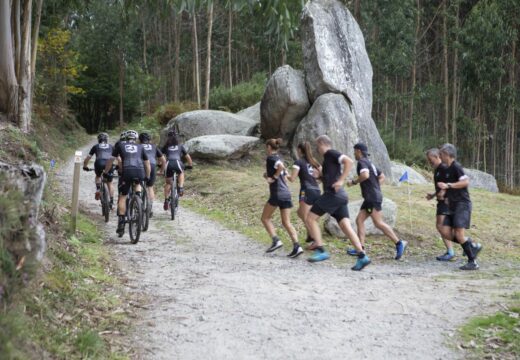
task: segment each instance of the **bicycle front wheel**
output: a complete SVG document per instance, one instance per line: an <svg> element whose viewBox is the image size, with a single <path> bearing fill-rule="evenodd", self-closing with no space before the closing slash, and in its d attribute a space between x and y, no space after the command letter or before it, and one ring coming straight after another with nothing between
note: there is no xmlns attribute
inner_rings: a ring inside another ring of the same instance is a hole
<svg viewBox="0 0 520 360"><path fill-rule="evenodd" d="M171 187L170 198L170 202L171 220L175 220L176 212L177 214L177 207L178 203L177 199L178 195L177 188L177 177L175 174L174 176Z"/></svg>
<svg viewBox="0 0 520 360"><path fill-rule="evenodd" d="M143 219L142 220L142 231L144 232L148 230L149 225L150 207L150 203L148 197L147 191L145 187L143 187L142 198Z"/></svg>
<svg viewBox="0 0 520 360"><path fill-rule="evenodd" d="M143 215L142 212L142 201L138 196L134 195L130 201L129 206L128 216L129 228L130 239L132 244L136 244L139 241L141 232Z"/></svg>
<svg viewBox="0 0 520 360"><path fill-rule="evenodd" d="M110 212L110 198L108 186L105 182L102 186L103 191L101 200L102 204L102 210L105 221L106 222L110 221L109 220Z"/></svg>

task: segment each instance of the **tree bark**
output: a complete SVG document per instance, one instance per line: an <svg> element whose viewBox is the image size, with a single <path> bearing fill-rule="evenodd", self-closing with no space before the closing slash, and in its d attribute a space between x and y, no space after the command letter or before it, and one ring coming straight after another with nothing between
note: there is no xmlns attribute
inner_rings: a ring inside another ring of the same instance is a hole
<svg viewBox="0 0 520 360"><path fill-rule="evenodd" d="M417 56L418 37L420 26L420 0L415 1L417 5L416 14L416 24L414 44L413 51L412 79L412 84L410 105L409 126L408 137L408 141L411 142L413 137L413 129L414 107L414 103L416 83Z"/></svg>
<svg viewBox="0 0 520 360"><path fill-rule="evenodd" d="M3 54L0 57L0 112L5 113L9 122L16 123L17 121L18 109L18 84L15 69L12 32L11 23L11 9L8 1L0 1L0 54Z"/></svg>
<svg viewBox="0 0 520 360"><path fill-rule="evenodd" d="M41 21L41 17L43 0L37 0L36 9L36 15L34 24L33 28L32 41L31 67L31 75L34 81L35 70L36 68L37 47L38 43L39 31Z"/></svg>
<svg viewBox="0 0 520 360"><path fill-rule="evenodd" d="M443 0L443 22L442 27L443 49L443 69L444 91L444 124L445 136L446 142L449 142L449 88L448 65L448 56L447 21L447 17L446 0Z"/></svg>
<svg viewBox="0 0 520 360"><path fill-rule="evenodd" d="M228 42L227 46L228 50L228 62L229 82L229 86L232 90L233 86L233 81L232 60L232 37L233 15L232 6L230 3L229 7L228 18Z"/></svg>
<svg viewBox="0 0 520 360"><path fill-rule="evenodd" d="M32 106L31 101L32 97L31 93L32 89L31 68L31 40L32 4L32 0L26 0L24 3L22 22L23 31L22 32L22 39L20 57L20 74L18 80L19 87L18 92L19 99L18 100L18 123L21 130L26 133L30 131L31 123L31 116Z"/></svg>
<svg viewBox="0 0 520 360"><path fill-rule="evenodd" d="M195 85L196 99L199 109L201 105L200 86L200 80L199 57L198 41L197 30L197 19L196 12L197 11L193 10L192 17L192 29L193 43L194 61L195 59L194 66L194 73Z"/></svg>
<svg viewBox="0 0 520 360"><path fill-rule="evenodd" d="M213 2L211 1L209 5L208 14L208 26L207 45L207 49L206 72L205 95L205 103L204 107L206 110L209 109L210 84L211 80L211 51L212 39L213 17Z"/></svg>
<svg viewBox="0 0 520 360"><path fill-rule="evenodd" d="M145 73L148 74L147 54L147 46L146 27L145 15L145 11L143 8L143 12L141 16L142 24L142 30L143 50L143 64Z"/></svg>
<svg viewBox="0 0 520 360"><path fill-rule="evenodd" d="M14 0L12 6L13 4L12 20L14 44L15 68L16 77L19 79L20 73L21 43L21 23L20 25L21 17L21 0Z"/></svg>
<svg viewBox="0 0 520 360"><path fill-rule="evenodd" d="M460 8L458 3L456 4L455 29L455 44L454 48L453 69L452 77L453 81L452 96L452 132L451 130L452 138L452 143L456 145L457 143L457 123L458 101L458 43L459 21L459 14ZM496 139L493 139L494 144Z"/></svg>
<svg viewBox="0 0 520 360"><path fill-rule="evenodd" d="M180 88L179 90L180 82L179 78L180 70L179 71L180 64L180 50L181 40L182 20L182 16L175 15L175 54L174 77L174 83L173 96L174 102L179 102L179 94Z"/></svg>
<svg viewBox="0 0 520 360"><path fill-rule="evenodd" d="M124 124L124 82L125 74L124 55L123 51L120 52L119 73L119 124L121 128Z"/></svg>

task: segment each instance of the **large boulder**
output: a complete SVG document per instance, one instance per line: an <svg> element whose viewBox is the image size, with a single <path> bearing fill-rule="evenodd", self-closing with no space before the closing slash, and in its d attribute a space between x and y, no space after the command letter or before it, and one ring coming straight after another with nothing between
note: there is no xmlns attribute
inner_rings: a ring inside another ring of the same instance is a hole
<svg viewBox="0 0 520 360"><path fill-rule="evenodd" d="M195 111L187 112L179 115L170 121L166 127L161 131L161 145L164 145L168 131L178 126L179 130L183 136L183 140L188 140L197 137L207 135L241 135L245 136L249 135L254 131L255 123L249 118L239 115L222 111L212 110L197 110Z"/></svg>
<svg viewBox="0 0 520 360"><path fill-rule="evenodd" d="M394 227L397 219L397 207L396 203L389 199L385 198L383 200L383 218L386 223L392 227ZM345 236L335 219L330 216L326 216L324 223L324 227L327 232L335 237L344 238ZM357 228L355 221L360 209L363 200L356 201L350 202L348 206L351 224L356 232ZM365 221L366 235L379 235L383 234L380 230L375 227L370 217Z"/></svg>
<svg viewBox="0 0 520 360"><path fill-rule="evenodd" d="M261 120L261 133L263 138L282 138L286 140L291 139L298 124L305 115L310 106L304 79L303 73L294 69L288 65L284 65L276 70L267 84L260 106Z"/></svg>
<svg viewBox="0 0 520 360"><path fill-rule="evenodd" d="M236 114L240 116L245 117L251 120L256 124L260 124L261 120L260 107L260 102L257 103L251 106L236 113Z"/></svg>
<svg viewBox="0 0 520 360"><path fill-rule="evenodd" d="M260 141L257 137L232 135L207 135L190 139L189 141L184 144L191 157L208 160L231 160L238 159L249 154L250 150Z"/></svg>
<svg viewBox="0 0 520 360"><path fill-rule="evenodd" d="M408 172L408 182L411 184L428 184L429 182L425 179L423 175L422 175L412 168L401 163L396 162L392 161L391 176L393 184L398 184L401 177L405 172Z"/></svg>
<svg viewBox="0 0 520 360"><path fill-rule="evenodd" d="M317 101L320 96L327 93L334 93L343 94L348 100L356 119L360 139L366 143L372 156L373 161L385 174L390 174L391 167L387 149L380 136L371 115L372 109L372 67L366 51L363 35L355 19L345 6L339 0L315 0L307 2L304 8L301 20L302 45L304 60L305 78L309 95L311 102Z"/></svg>
<svg viewBox="0 0 520 360"><path fill-rule="evenodd" d="M495 177L492 175L482 171L474 169L466 169L465 167L464 172L470 179L470 188L477 188L486 190L492 192L499 192L499 191Z"/></svg>
<svg viewBox="0 0 520 360"><path fill-rule="evenodd" d="M5 216L0 215L0 221L4 229L0 232L0 236L4 237L3 242L8 251L20 259L24 255L28 261L40 261L43 257L46 246L45 237L45 233L42 225L38 220L39 210L46 181L46 174L43 168L37 165L23 165L15 166L0 162L0 195L3 200L0 204L0 210ZM16 220L12 216L10 221L8 213L16 213ZM9 222L15 220L15 224L6 224L5 221ZM16 194L20 194L18 199Z"/></svg>

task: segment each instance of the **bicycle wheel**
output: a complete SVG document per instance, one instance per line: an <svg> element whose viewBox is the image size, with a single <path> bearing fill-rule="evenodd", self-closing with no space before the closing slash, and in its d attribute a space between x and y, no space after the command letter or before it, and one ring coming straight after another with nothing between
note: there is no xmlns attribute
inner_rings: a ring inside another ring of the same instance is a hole
<svg viewBox="0 0 520 360"><path fill-rule="evenodd" d="M150 212L149 201L147 191L145 186L143 186L142 195L142 206L143 212L142 231L144 232L148 230L149 224L149 218Z"/></svg>
<svg viewBox="0 0 520 360"><path fill-rule="evenodd" d="M102 195L101 199L103 215L106 223L109 221L110 211L110 196L108 186L105 182L102 185Z"/></svg>
<svg viewBox="0 0 520 360"><path fill-rule="evenodd" d="M175 173L172 182L170 196L170 202L171 220L175 220L176 213L177 211L176 207L178 202L177 201L177 195L178 197L177 188L177 176Z"/></svg>
<svg viewBox="0 0 520 360"><path fill-rule="evenodd" d="M130 201L129 207L128 218L130 239L132 244L136 244L139 240L141 232L143 215L142 214L142 203L139 197L134 195Z"/></svg>

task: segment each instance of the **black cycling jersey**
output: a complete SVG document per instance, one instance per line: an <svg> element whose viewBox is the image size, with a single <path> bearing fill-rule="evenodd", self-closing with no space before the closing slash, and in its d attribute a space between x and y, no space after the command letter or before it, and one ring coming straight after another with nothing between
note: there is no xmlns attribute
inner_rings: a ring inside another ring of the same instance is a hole
<svg viewBox="0 0 520 360"><path fill-rule="evenodd" d="M151 165L153 166L157 164L157 158L159 158L163 155L160 149L154 144L142 144L143 148L147 155Z"/></svg>
<svg viewBox="0 0 520 360"><path fill-rule="evenodd" d="M383 198L378 177L381 173L380 170L367 158L365 157L358 160L357 167L357 172L358 176L364 172L369 172L369 177L365 180L360 183L361 190L364 200L369 202L378 203L382 202Z"/></svg>
<svg viewBox="0 0 520 360"><path fill-rule="evenodd" d="M337 193L332 185L341 178L342 171L342 165L341 160L344 155L338 151L330 149L324 154L324 158L322 167L323 179L323 187L325 193L331 193L341 197L348 198L343 186Z"/></svg>
<svg viewBox="0 0 520 360"><path fill-rule="evenodd" d="M275 181L269 185L271 198L279 200L290 201L291 199L291 194L289 189L285 177L283 171L277 179L273 178L276 173L279 166L283 165L282 159L280 158L278 154L273 154L268 156L266 162L266 172L268 177L273 179Z"/></svg>
<svg viewBox="0 0 520 360"><path fill-rule="evenodd" d="M122 160L124 170L131 169L144 169L144 165L143 161L149 160L149 159L143 148L141 144L139 144L128 142L120 143L118 147L114 148L112 155L114 157L120 156Z"/></svg>
<svg viewBox="0 0 520 360"><path fill-rule="evenodd" d="M114 144L113 149L119 148L118 147L122 144L124 144L128 142L125 140L119 140Z"/></svg>
<svg viewBox="0 0 520 360"><path fill-rule="evenodd" d="M308 163L306 159L300 158L294 163L293 167L299 169L298 175L300 183L302 189L319 189L319 186L314 176L314 172L315 170L310 163Z"/></svg>
<svg viewBox="0 0 520 360"><path fill-rule="evenodd" d="M434 171L434 181L435 191L438 195L441 190L438 186L438 182L444 182L444 181L446 177L447 166L445 164L441 163L440 164ZM440 201L442 200L437 200Z"/></svg>
<svg viewBox="0 0 520 360"><path fill-rule="evenodd" d="M96 157L96 162L100 160L106 160L110 159L112 155L113 149L112 145L105 143L100 143L93 146L90 151L89 154L91 156L95 155Z"/></svg>
<svg viewBox="0 0 520 360"><path fill-rule="evenodd" d="M444 176L444 183L454 183L469 178L465 174L463 168L458 162L454 161L451 166L447 167ZM468 187L461 189L448 188L446 194L450 207L455 203L460 202L471 202L468 189Z"/></svg>
<svg viewBox="0 0 520 360"><path fill-rule="evenodd" d="M183 157L187 156L187 152L185 148L182 144L178 144L180 145L175 145L169 146L165 145L162 149L162 153L166 156L167 160L167 161L172 162L181 161Z"/></svg>

